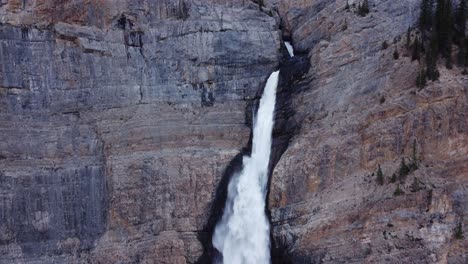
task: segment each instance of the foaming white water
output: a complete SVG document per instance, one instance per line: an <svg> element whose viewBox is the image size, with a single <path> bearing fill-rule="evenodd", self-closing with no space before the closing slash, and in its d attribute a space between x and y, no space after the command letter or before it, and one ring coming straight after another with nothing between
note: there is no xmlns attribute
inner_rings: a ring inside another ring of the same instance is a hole
<svg viewBox="0 0 468 264"><path fill-rule="evenodd" d="M290 57L294 57L294 50L290 42L285 41L284 43L288 52L290 56Z"/></svg>
<svg viewBox="0 0 468 264"><path fill-rule="evenodd" d="M243 162L243 168L241 172L233 177L228 187L228 194L224 212L221 220L216 227L213 238L213 245L223 255L223 264L257 264L270 263L269 222L265 213L265 203L268 178L268 168L271 149L274 112L279 71L271 73L267 81L260 103L254 126L252 152L250 157L244 155Z"/></svg>

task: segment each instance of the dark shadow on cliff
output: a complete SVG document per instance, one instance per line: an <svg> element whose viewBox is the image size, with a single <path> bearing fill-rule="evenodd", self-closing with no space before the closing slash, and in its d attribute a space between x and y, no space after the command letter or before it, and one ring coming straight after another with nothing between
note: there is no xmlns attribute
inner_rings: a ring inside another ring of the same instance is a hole
<svg viewBox="0 0 468 264"><path fill-rule="evenodd" d="M223 214L226 201L229 182L238 172L242 170L242 161L244 155L250 155L251 149L252 135L251 135L247 146L241 150L227 166L218 185L210 211L210 215L206 224L202 232L199 232L198 237L199 241L201 241L204 247L203 255L198 259L196 263L201 264L208 263L212 263L214 259L220 257L219 252L212 246L212 238L216 225L220 220Z"/></svg>
<svg viewBox="0 0 468 264"><path fill-rule="evenodd" d="M296 114L293 103L294 97L299 94L308 89L310 80L304 79L310 68L310 62L307 53L299 53L294 57L290 58L286 50L283 47L282 54L282 58L280 66L280 77L278 86L276 107L275 108L275 122L273 132L273 137L272 150L270 160L269 176L268 187L266 213L270 221L270 228L273 229L273 224L271 221L271 212L269 211L268 198L270 194L271 178L273 170L286 150L289 146L294 136L299 129L302 122ZM276 241L272 235L273 231L270 231L271 251L271 257L272 263L293 263L286 244L280 241Z"/></svg>

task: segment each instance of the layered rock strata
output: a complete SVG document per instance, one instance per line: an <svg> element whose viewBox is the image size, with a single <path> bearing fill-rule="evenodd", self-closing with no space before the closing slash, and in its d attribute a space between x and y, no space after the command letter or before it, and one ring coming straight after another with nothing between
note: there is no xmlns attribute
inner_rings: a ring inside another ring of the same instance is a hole
<svg viewBox="0 0 468 264"><path fill-rule="evenodd" d="M276 18L260 11L256 5L239 1L71 1L3 1L0 5L0 240L0 263L195 263L203 253L203 245L209 238L206 227L216 188L227 165L248 142L250 131L245 112L273 69L277 68L280 39Z"/></svg>

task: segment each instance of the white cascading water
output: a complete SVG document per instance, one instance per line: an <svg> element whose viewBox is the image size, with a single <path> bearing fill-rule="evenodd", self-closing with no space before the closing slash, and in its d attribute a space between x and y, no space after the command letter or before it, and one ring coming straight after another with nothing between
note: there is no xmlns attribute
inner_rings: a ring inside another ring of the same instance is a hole
<svg viewBox="0 0 468 264"><path fill-rule="evenodd" d="M243 156L243 170L230 181L228 188L228 194L224 212L221 220L216 227L213 238L213 246L222 254L223 264L259 264L270 263L270 255L269 222L265 212L265 205L268 177L268 169L271 149L274 112L279 71L271 73L267 81L260 103L257 115L254 122L253 143L251 157Z"/></svg>
<svg viewBox="0 0 468 264"><path fill-rule="evenodd" d="M285 41L284 43L288 52L290 56L290 57L294 57L294 50L290 42Z"/></svg>

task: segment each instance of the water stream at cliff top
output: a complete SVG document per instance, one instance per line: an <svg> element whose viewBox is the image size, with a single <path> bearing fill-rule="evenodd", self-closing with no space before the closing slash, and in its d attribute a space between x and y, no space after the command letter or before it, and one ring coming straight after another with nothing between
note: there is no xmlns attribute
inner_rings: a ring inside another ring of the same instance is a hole
<svg viewBox="0 0 468 264"><path fill-rule="evenodd" d="M294 50L290 42L286 41L284 43L288 52L290 56L290 57L294 57Z"/></svg>
<svg viewBox="0 0 468 264"><path fill-rule="evenodd" d="M222 255L222 264L257 264L270 263L270 243L269 222L265 212L265 205L268 177L268 169L271 149L275 102L279 71L272 73L268 79L261 99L260 104L254 124L252 153L250 157L244 155L243 162L243 168L241 172L233 177L228 187L228 194L223 216L221 220L217 225L213 237L213 245Z"/></svg>

